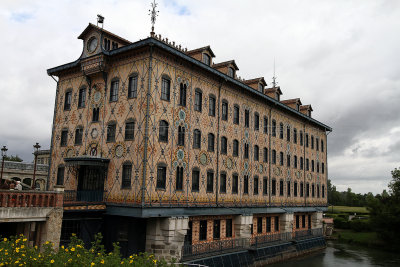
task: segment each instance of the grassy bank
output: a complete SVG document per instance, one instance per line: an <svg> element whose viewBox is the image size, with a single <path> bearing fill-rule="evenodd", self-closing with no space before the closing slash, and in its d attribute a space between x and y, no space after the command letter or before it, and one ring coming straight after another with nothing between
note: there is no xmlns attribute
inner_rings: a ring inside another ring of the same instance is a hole
<svg viewBox="0 0 400 267"><path fill-rule="evenodd" d="M352 214L357 213L358 215L361 214L368 214L369 212L366 207L359 207L341 206L331 206L330 208L329 206L327 213L345 213Z"/></svg>
<svg viewBox="0 0 400 267"><path fill-rule="evenodd" d="M335 234L334 232L333 237L337 238L338 241L357 244L360 245L370 247L381 247L385 245L383 241L379 239L376 232L357 232L350 230L335 229Z"/></svg>

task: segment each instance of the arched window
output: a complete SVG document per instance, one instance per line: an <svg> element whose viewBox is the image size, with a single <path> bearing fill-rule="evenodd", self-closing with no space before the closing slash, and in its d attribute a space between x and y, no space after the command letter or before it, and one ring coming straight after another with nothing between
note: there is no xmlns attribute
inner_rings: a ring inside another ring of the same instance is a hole
<svg viewBox="0 0 400 267"><path fill-rule="evenodd" d="M294 189L293 187L294 191L294 197L297 197L298 195L298 183L296 182L294 182Z"/></svg>
<svg viewBox="0 0 400 267"><path fill-rule="evenodd" d="M169 125L167 121L163 120L162 119L159 123L159 141L162 142L168 142L168 131Z"/></svg>
<svg viewBox="0 0 400 267"><path fill-rule="evenodd" d="M302 181L300 184L300 197L303 197L304 195L304 184Z"/></svg>
<svg viewBox="0 0 400 267"><path fill-rule="evenodd" d="M226 172L221 172L220 177L220 193L226 193L226 184L227 176Z"/></svg>
<svg viewBox="0 0 400 267"><path fill-rule="evenodd" d="M180 94L179 105L184 106L186 106L187 88L186 84L180 83Z"/></svg>
<svg viewBox="0 0 400 267"><path fill-rule="evenodd" d="M258 195L259 181L258 175L257 177L256 175L254 178L253 189L253 193L254 195Z"/></svg>
<svg viewBox="0 0 400 267"><path fill-rule="evenodd" d="M305 143L306 147L309 147L309 135L307 134L306 133L305 140L306 138Z"/></svg>
<svg viewBox="0 0 400 267"><path fill-rule="evenodd" d="M259 115L256 111L254 114L254 130L257 131L259 130Z"/></svg>
<svg viewBox="0 0 400 267"><path fill-rule="evenodd" d="M303 133L304 132L300 131L300 145L303 146Z"/></svg>
<svg viewBox="0 0 400 267"><path fill-rule="evenodd" d="M157 179L156 188L159 189L165 189L166 185L166 173L167 165L163 163L161 163L157 165Z"/></svg>
<svg viewBox="0 0 400 267"><path fill-rule="evenodd" d="M264 133L267 134L268 134L268 119L265 115L264 117Z"/></svg>
<svg viewBox="0 0 400 267"><path fill-rule="evenodd" d="M228 102L226 100L222 100L222 115L221 119L226 121L228 118Z"/></svg>
<svg viewBox="0 0 400 267"><path fill-rule="evenodd" d="M280 165L283 166L284 164L284 156L283 152L280 152Z"/></svg>
<svg viewBox="0 0 400 267"><path fill-rule="evenodd" d="M130 163L125 163L123 164L122 177L122 182L121 187L122 189L126 188L130 188L131 186L132 167L132 164Z"/></svg>
<svg viewBox="0 0 400 267"><path fill-rule="evenodd" d="M319 168L320 170L319 166L319 162L317 160L316 165L316 170L318 174L319 172Z"/></svg>
<svg viewBox="0 0 400 267"><path fill-rule="evenodd" d="M72 95L72 89L68 89L65 94L64 105L64 110L69 110L71 109Z"/></svg>
<svg viewBox="0 0 400 267"><path fill-rule="evenodd" d="M280 123L279 135L280 139L283 139L284 131L283 127L283 123Z"/></svg>
<svg viewBox="0 0 400 267"><path fill-rule="evenodd" d="M266 162L264 163L268 162L268 150L265 146L263 149L263 162Z"/></svg>
<svg viewBox="0 0 400 267"><path fill-rule="evenodd" d="M170 91L171 81L169 77L165 75L162 77L161 94L161 99L169 101L170 99Z"/></svg>
<svg viewBox="0 0 400 267"><path fill-rule="evenodd" d="M298 129L294 128L293 133L293 141L296 145L297 143L297 130Z"/></svg>
<svg viewBox="0 0 400 267"><path fill-rule="evenodd" d="M300 157L300 169L303 170L304 168L304 161L303 157Z"/></svg>
<svg viewBox="0 0 400 267"><path fill-rule="evenodd" d="M202 148L201 147L201 131L197 129L194 130L193 139L193 148L198 149Z"/></svg>
<svg viewBox="0 0 400 267"><path fill-rule="evenodd" d="M287 129L287 141L290 142L290 135L291 137L290 131L290 127L288 124Z"/></svg>
<svg viewBox="0 0 400 267"><path fill-rule="evenodd" d="M113 102L118 100L119 83L119 79L115 78L111 81L110 92L110 100L108 101Z"/></svg>
<svg viewBox="0 0 400 267"><path fill-rule="evenodd" d="M210 133L208 135L208 151L210 152L214 152L215 142L215 138L214 134Z"/></svg>
<svg viewBox="0 0 400 267"><path fill-rule="evenodd" d="M281 179L279 182L279 195L282 196L284 195L284 181Z"/></svg>
<svg viewBox="0 0 400 267"><path fill-rule="evenodd" d="M291 181L287 181L287 196L290 197L291 193Z"/></svg>
<svg viewBox="0 0 400 267"><path fill-rule="evenodd" d="M259 149L258 145L255 145L254 148L254 161L259 161Z"/></svg>
<svg viewBox="0 0 400 267"><path fill-rule="evenodd" d="M319 151L319 138L316 138L315 142L316 146L316 150Z"/></svg>
<svg viewBox="0 0 400 267"><path fill-rule="evenodd" d="M83 134L83 128L82 126L78 126L75 131L75 145L80 145L82 144Z"/></svg>
<svg viewBox="0 0 400 267"><path fill-rule="evenodd" d="M291 163L290 165L291 161L290 155L287 155L287 167L290 167Z"/></svg>
<svg viewBox="0 0 400 267"><path fill-rule="evenodd" d="M233 194L237 194L238 192L238 184L239 186L238 178L238 174L236 173L235 172L232 176L232 192Z"/></svg>
<svg viewBox="0 0 400 267"><path fill-rule="evenodd" d="M306 159L306 171L309 171L309 159Z"/></svg>
<svg viewBox="0 0 400 267"><path fill-rule="evenodd" d="M250 111L247 109L245 109L245 127L247 128L249 127L249 123L250 117L249 119L250 115Z"/></svg>
<svg viewBox="0 0 400 267"><path fill-rule="evenodd" d="M210 95L209 98L209 115L211 116L215 116L216 103L216 99L214 95Z"/></svg>
<svg viewBox="0 0 400 267"><path fill-rule="evenodd" d="M178 129L178 146L184 146L185 144L185 127L179 126Z"/></svg>
<svg viewBox="0 0 400 267"><path fill-rule="evenodd" d="M324 142L325 141L321 140L321 151L324 152Z"/></svg>
<svg viewBox="0 0 400 267"><path fill-rule="evenodd" d="M272 136L275 137L276 137L276 121L274 120L272 120Z"/></svg>
<svg viewBox="0 0 400 267"><path fill-rule="evenodd" d="M131 120L127 120L129 121L126 121L125 126L125 140L134 140L134 133L135 125L135 121Z"/></svg>
<svg viewBox="0 0 400 267"><path fill-rule="evenodd" d="M234 105L233 121L234 124L239 124L239 111L240 109L238 105Z"/></svg>
<svg viewBox="0 0 400 267"><path fill-rule="evenodd" d="M184 173L183 171L183 167L179 167L178 165L176 172L176 190L182 190L183 188L183 177Z"/></svg>
<svg viewBox="0 0 400 267"><path fill-rule="evenodd" d="M311 163L311 171L314 172L314 160L312 160Z"/></svg>
<svg viewBox="0 0 400 267"><path fill-rule="evenodd" d="M244 158L247 159L249 158L249 144L245 143L244 146Z"/></svg>
<svg viewBox="0 0 400 267"><path fill-rule="evenodd" d="M311 135L311 149L314 149L314 136Z"/></svg>
<svg viewBox="0 0 400 267"><path fill-rule="evenodd" d="M195 101L194 110L197 111L201 112L202 110L202 92L198 87L195 91Z"/></svg>
<svg viewBox="0 0 400 267"><path fill-rule="evenodd" d="M269 178L265 177L263 179L263 194L266 195L268 194L268 179Z"/></svg>
<svg viewBox="0 0 400 267"><path fill-rule="evenodd" d="M325 171L325 167L323 162L321 165L321 171L323 175Z"/></svg>
<svg viewBox="0 0 400 267"><path fill-rule="evenodd" d="M272 150L272 164L276 164L276 150Z"/></svg>
<svg viewBox="0 0 400 267"><path fill-rule="evenodd" d="M221 154L227 154L227 138L223 136L222 138L221 136Z"/></svg>
<svg viewBox="0 0 400 267"><path fill-rule="evenodd" d="M193 168L192 173L192 191L196 192L200 191L199 190L200 171L199 168L195 167L197 168Z"/></svg>
<svg viewBox="0 0 400 267"><path fill-rule="evenodd" d="M243 194L248 194L249 182L249 177L246 175L245 174L243 181Z"/></svg>
<svg viewBox="0 0 400 267"><path fill-rule="evenodd" d="M234 139L236 140L233 140L233 150L232 154L234 157L238 157L239 151L239 144L238 140Z"/></svg>
<svg viewBox="0 0 400 267"><path fill-rule="evenodd" d="M297 168L298 164L297 160L297 156L295 155L294 154L294 159L293 164L294 162L294 168L298 169Z"/></svg>
<svg viewBox="0 0 400 267"><path fill-rule="evenodd" d="M271 195L274 196L276 195L276 179L272 179L271 182Z"/></svg>
<svg viewBox="0 0 400 267"><path fill-rule="evenodd" d="M116 123L114 122L110 122L107 127L107 142L115 142L116 132Z"/></svg>
<svg viewBox="0 0 400 267"><path fill-rule="evenodd" d="M93 122L98 122L99 120L99 108L97 107L98 108L93 108L92 119Z"/></svg>
<svg viewBox="0 0 400 267"><path fill-rule="evenodd" d="M214 171L210 170L208 170L207 173L207 181L206 192L210 193L213 192L214 178Z"/></svg>
<svg viewBox="0 0 400 267"><path fill-rule="evenodd" d="M86 89L87 88L84 87L80 88L79 92L78 103L78 108L82 108L85 107L86 97Z"/></svg>
<svg viewBox="0 0 400 267"><path fill-rule="evenodd" d="M137 96L138 79L138 75L136 73L131 75L130 75L128 83L128 98L136 98Z"/></svg>

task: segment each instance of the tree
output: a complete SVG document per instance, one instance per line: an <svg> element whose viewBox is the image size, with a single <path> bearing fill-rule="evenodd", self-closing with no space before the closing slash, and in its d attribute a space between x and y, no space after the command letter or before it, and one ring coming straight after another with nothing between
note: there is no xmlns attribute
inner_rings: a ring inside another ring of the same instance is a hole
<svg viewBox="0 0 400 267"><path fill-rule="evenodd" d="M5 155L4 160L7 161L22 162L23 160L17 155L14 156L12 155L8 156L6 156Z"/></svg>

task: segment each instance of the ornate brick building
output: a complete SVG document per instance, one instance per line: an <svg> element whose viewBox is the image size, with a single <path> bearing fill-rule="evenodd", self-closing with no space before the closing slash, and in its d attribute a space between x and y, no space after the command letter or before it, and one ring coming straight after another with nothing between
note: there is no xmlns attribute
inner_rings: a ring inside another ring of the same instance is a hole
<svg viewBox="0 0 400 267"><path fill-rule="evenodd" d="M154 33L148 38L133 43L90 23L79 37L83 42L83 51L78 60L48 70L49 75L58 77L51 145L50 190L57 184L65 187L62 243L75 231L88 242L97 231L103 231L107 247L114 241L119 241L124 253L146 250L162 257L174 256L179 258L212 248L213 244L236 246L239 239L249 245L261 241L290 239L321 228L322 212L327 204L326 186L327 176L327 134L331 128L311 117L312 105L302 105L300 99L281 100L282 90L275 85L268 89L264 78L244 80L237 77L238 67L234 60L220 63L213 63L214 53L209 46L188 51Z"/></svg>

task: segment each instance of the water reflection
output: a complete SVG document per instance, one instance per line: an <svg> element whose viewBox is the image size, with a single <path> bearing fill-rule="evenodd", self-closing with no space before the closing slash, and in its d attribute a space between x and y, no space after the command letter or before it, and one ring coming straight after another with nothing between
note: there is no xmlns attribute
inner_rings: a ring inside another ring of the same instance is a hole
<svg viewBox="0 0 400 267"><path fill-rule="evenodd" d="M319 253L314 254L303 258L293 260L283 263L274 264L269 266L276 267L296 267L300 266L315 267L353 267L384 266L400 266L400 255L395 253L387 252L379 250L367 248L350 244L346 244L329 241L327 243L327 248Z"/></svg>

